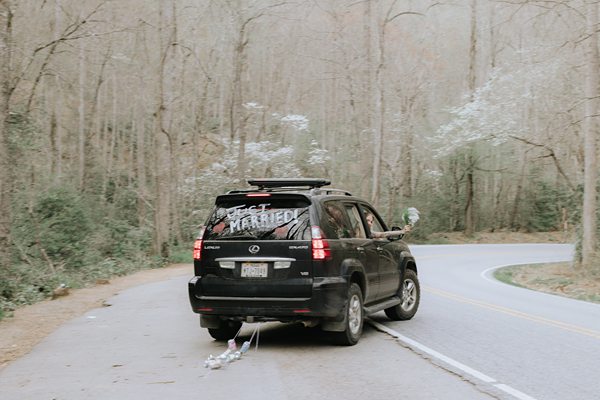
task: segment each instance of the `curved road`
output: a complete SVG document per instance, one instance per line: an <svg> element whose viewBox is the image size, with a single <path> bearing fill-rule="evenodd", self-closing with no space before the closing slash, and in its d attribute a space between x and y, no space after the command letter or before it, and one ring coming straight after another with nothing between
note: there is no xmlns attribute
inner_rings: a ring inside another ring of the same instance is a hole
<svg viewBox="0 0 600 400"><path fill-rule="evenodd" d="M382 312L372 316L358 345L351 347L333 347L318 329L308 329L295 325L261 324L258 350L253 349L242 359L221 370L207 370L202 365L209 354L219 355L224 349L224 345L213 341L200 327L187 302L186 276L129 289L108 301L113 306L94 310L67 323L41 343L29 354L0 371L0 399L114 399L118 398L173 399L199 398L204 399L303 399L307 398L384 399L561 399L596 399L600 390L600 306L539 293L501 284L490 278L491 269L501 265L566 260L571 258L572 245L466 245L462 246L411 246L418 262L423 295L420 311L412 321L390 322ZM249 339L255 325L246 325L242 329L241 340Z"/></svg>
<svg viewBox="0 0 600 400"><path fill-rule="evenodd" d="M600 394L600 305L588 303L536 292L503 284L491 278L494 268L507 265L556 261L572 259L572 245L513 245L413 246L412 250L418 262L423 293L419 318L407 324L386 321L382 318L377 320L410 340L418 341L417 346L424 346L451 359L450 369L468 378L473 377L505 392L512 392L515 397L523 399L556 399L567 400L598 399ZM465 372L457 363L474 370ZM412 346L417 351L424 352L417 347Z"/></svg>

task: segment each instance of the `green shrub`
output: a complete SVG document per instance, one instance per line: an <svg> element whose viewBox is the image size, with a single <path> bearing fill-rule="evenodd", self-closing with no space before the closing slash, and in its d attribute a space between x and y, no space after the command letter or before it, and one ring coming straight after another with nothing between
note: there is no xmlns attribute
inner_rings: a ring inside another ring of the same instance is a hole
<svg viewBox="0 0 600 400"><path fill-rule="evenodd" d="M193 245L192 243L184 243L186 244L176 246L171 248L170 256L168 261L171 263L183 264L184 263L193 263L192 253Z"/></svg>
<svg viewBox="0 0 600 400"><path fill-rule="evenodd" d="M5 315L22 305L35 303L49 296L54 288L58 287L61 282L61 276L52 272L41 262L33 265L23 264L13 264L2 270L2 279L0 279L0 309Z"/></svg>
<svg viewBox="0 0 600 400"><path fill-rule="evenodd" d="M73 189L59 187L51 189L39 195L30 206L21 207L18 211L13 225L14 239L25 255L35 259L44 259L48 257L52 263L69 268L76 268L81 266L87 248L86 244L88 236L93 228L81 198Z"/></svg>
<svg viewBox="0 0 600 400"><path fill-rule="evenodd" d="M543 232L555 230L561 228L562 212L563 208L567 209L569 202L570 195L566 188L555 186L543 181L539 181L534 186L529 195L529 209L525 210L528 217L527 224L528 231L539 231Z"/></svg>
<svg viewBox="0 0 600 400"><path fill-rule="evenodd" d="M122 195L113 194L113 203L104 203L101 196L81 193L71 187L55 187L28 199L23 192L17 197L12 228L14 248L14 264L0 270L0 309L5 317L21 305L31 304L50 296L53 290L63 283L72 288L82 287L101 279L128 274L141 269L162 267L164 259L149 257L152 238L152 227L138 227L134 199L129 192Z"/></svg>

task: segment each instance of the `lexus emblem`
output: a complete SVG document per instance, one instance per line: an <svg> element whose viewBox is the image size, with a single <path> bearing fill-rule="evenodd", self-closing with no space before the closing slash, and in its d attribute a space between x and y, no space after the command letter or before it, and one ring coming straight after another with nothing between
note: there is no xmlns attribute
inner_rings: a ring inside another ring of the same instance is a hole
<svg viewBox="0 0 600 400"><path fill-rule="evenodd" d="M260 251L260 247L257 245L251 245L248 249L251 254L256 254Z"/></svg>

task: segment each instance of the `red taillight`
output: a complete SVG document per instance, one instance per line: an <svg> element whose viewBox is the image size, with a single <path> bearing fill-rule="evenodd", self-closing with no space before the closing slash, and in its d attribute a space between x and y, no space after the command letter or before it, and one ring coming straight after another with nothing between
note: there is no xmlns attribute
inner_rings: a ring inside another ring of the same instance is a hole
<svg viewBox="0 0 600 400"><path fill-rule="evenodd" d="M324 238L320 227L316 226L311 226L312 242L312 256L313 260L324 260L330 258L331 252L328 242Z"/></svg>
<svg viewBox="0 0 600 400"><path fill-rule="evenodd" d="M193 254L193 259L195 260L199 260L201 259L201 255L202 245L203 244L202 239L196 239L194 243Z"/></svg>

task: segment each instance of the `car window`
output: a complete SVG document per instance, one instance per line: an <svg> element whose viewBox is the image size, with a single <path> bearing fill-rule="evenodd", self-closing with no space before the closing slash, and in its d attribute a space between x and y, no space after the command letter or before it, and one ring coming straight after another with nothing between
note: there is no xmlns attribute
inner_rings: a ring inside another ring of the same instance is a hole
<svg viewBox="0 0 600 400"><path fill-rule="evenodd" d="M352 236L358 238L366 238L366 233L362 221L360 217L359 211L355 205L351 204L345 204L346 213L347 213L350 223L352 227Z"/></svg>
<svg viewBox="0 0 600 400"><path fill-rule="evenodd" d="M361 210L369 232L384 232L385 230L382 223L374 211L368 207L361 205Z"/></svg>
<svg viewBox="0 0 600 400"><path fill-rule="evenodd" d="M349 238L353 237L353 228L350 223L344 207L339 201L329 201L324 203L324 211L323 226L325 230L325 233L328 238Z"/></svg>
<svg viewBox="0 0 600 400"><path fill-rule="evenodd" d="M307 199L244 198L240 199L228 199L218 202L207 224L204 239L209 240L243 239L254 240L310 240L309 207L310 203Z"/></svg>

